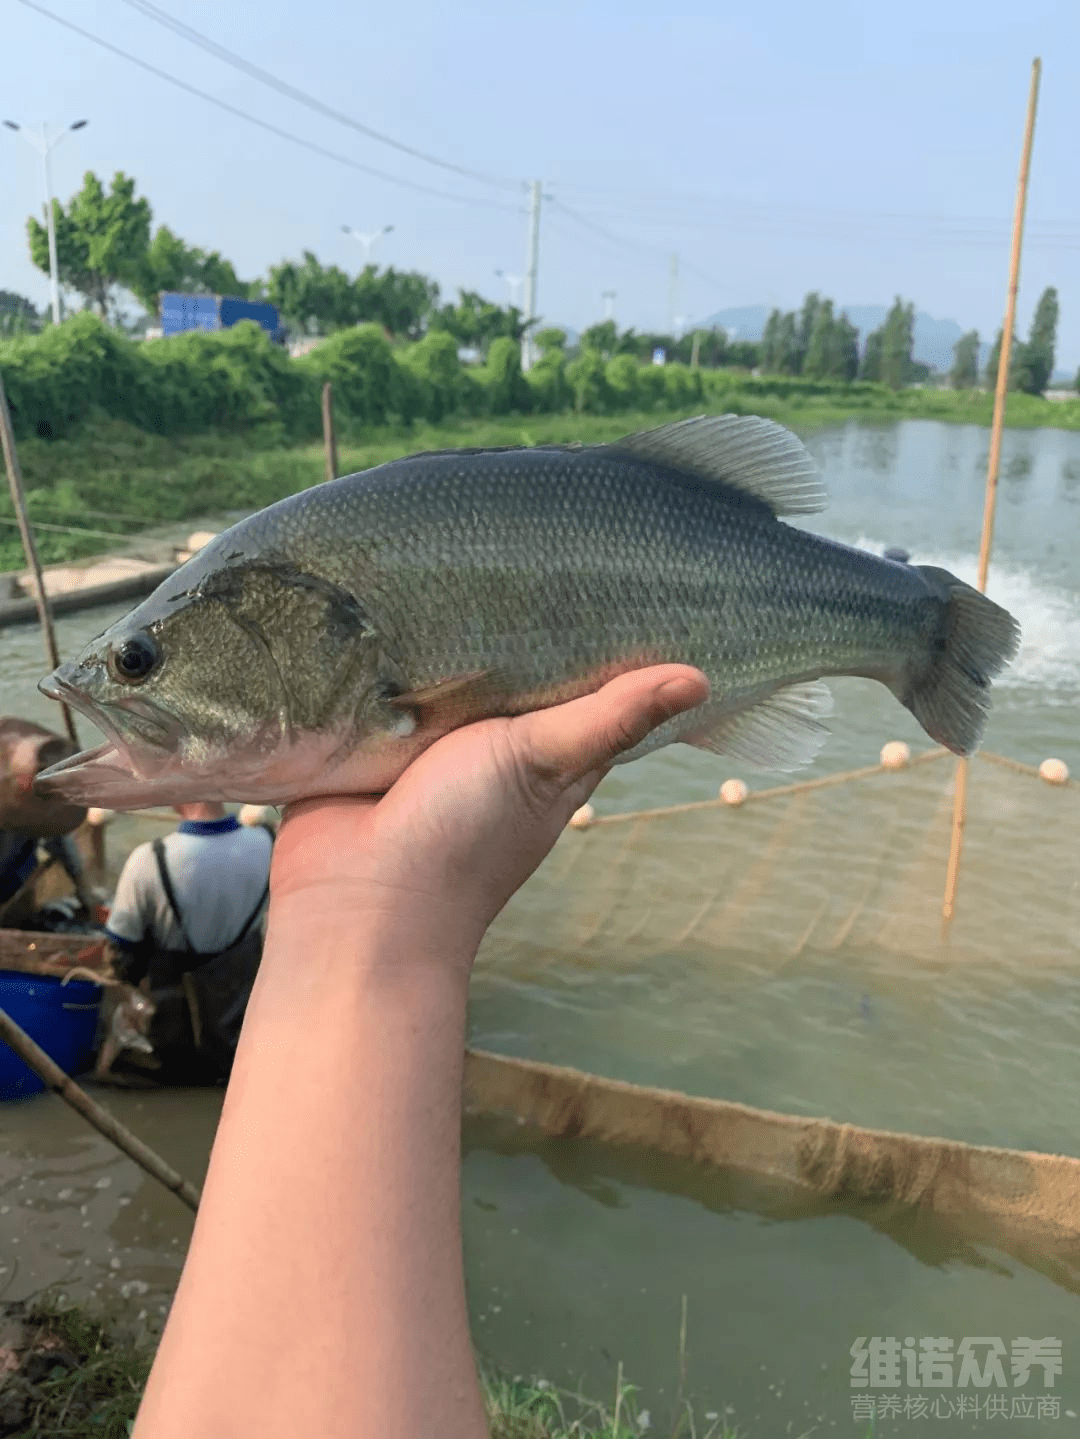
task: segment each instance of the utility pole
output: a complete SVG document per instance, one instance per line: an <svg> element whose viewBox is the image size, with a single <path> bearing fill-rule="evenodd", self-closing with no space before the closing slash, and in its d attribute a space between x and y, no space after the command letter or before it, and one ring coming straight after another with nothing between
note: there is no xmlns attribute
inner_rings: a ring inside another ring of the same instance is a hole
<svg viewBox="0 0 1080 1439"><path fill-rule="evenodd" d="M531 184L531 195L529 225L528 262L526 271L524 320L526 325L536 318L541 200L541 180L533 180ZM522 348L522 370L529 370L534 358L534 344L530 330L526 330Z"/></svg>
<svg viewBox="0 0 1080 1439"><path fill-rule="evenodd" d="M669 283L669 331L673 338L677 338L676 331L678 320L677 313L677 296L679 261L677 253L672 253L670 260Z"/></svg>
<svg viewBox="0 0 1080 1439"><path fill-rule="evenodd" d="M84 120L77 121L50 139L47 128L43 121L40 137L12 121L6 120L2 123L8 128L22 134L42 155L46 205L46 217L50 272L51 303L53 323L58 326L61 322L61 313L56 236L52 194L50 157L52 149L70 133L84 127L88 122Z"/></svg>
<svg viewBox="0 0 1080 1439"><path fill-rule="evenodd" d="M618 294L613 290L607 290L601 293L601 297L604 303L604 321L609 320L614 318L614 302Z"/></svg>

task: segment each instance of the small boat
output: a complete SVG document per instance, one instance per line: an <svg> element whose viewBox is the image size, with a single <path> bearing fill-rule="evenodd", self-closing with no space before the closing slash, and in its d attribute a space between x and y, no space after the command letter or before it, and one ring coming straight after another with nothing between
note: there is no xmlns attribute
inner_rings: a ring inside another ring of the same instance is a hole
<svg viewBox="0 0 1080 1439"><path fill-rule="evenodd" d="M0 1007L69 1075L89 1067L93 1058L103 988L94 976L107 977L103 942L91 936L0 929ZM38 1076L4 1045L0 1043L0 1101L22 1098L41 1091L45 1086Z"/></svg>

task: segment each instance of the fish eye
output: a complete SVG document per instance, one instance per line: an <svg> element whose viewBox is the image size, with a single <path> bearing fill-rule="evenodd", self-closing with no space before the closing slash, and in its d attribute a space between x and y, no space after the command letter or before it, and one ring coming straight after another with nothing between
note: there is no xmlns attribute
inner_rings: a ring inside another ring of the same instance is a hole
<svg viewBox="0 0 1080 1439"><path fill-rule="evenodd" d="M119 682L129 684L141 682L155 669L161 658L161 651L155 640L147 632L140 632L126 638L111 650L108 659L108 667L113 678Z"/></svg>

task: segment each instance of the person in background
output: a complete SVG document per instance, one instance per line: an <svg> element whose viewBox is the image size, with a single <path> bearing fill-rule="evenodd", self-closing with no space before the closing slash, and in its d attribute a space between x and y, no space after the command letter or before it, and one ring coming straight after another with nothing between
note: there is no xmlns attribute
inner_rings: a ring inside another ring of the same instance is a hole
<svg viewBox="0 0 1080 1439"><path fill-rule="evenodd" d="M120 875L106 928L115 972L122 981L144 988L156 1008L147 1033L162 1080L169 1082L214 1082L227 1077L262 948L261 919L267 898L273 837L263 826L243 826L218 803L192 802L175 806L182 821L175 833L132 850Z"/></svg>
<svg viewBox="0 0 1080 1439"><path fill-rule="evenodd" d="M74 885L78 905L89 920L94 902L86 884L82 858L72 835L85 819L87 810L57 799L36 796L33 791L34 778L43 769L75 753L78 747L70 740L34 722L12 715L0 715L0 927L47 928L42 912L36 910L36 878L50 862L59 864Z"/></svg>
<svg viewBox="0 0 1080 1439"><path fill-rule="evenodd" d="M71 835L36 839L0 829L0 927L18 928L32 923L34 908L33 887L27 884L38 872L43 863L51 859L59 863L72 881L84 910L91 905L85 888L83 860Z"/></svg>

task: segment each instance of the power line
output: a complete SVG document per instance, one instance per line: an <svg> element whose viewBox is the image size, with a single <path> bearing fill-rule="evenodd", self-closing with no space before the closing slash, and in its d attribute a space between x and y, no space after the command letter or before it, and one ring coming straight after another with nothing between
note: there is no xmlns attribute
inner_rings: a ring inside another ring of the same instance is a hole
<svg viewBox="0 0 1080 1439"><path fill-rule="evenodd" d="M601 225L567 206L559 199L549 195L549 203L578 224L592 231L614 245L666 258L669 252L647 244L616 235Z"/></svg>
<svg viewBox="0 0 1080 1439"><path fill-rule="evenodd" d="M587 183L559 182L561 190L587 192L591 197L612 196L614 201L593 200L593 204L622 204L629 201L631 213L646 214L662 223L666 217L658 212L665 208L670 212L678 209L723 207L723 219L726 224L731 218L756 214L788 219L811 215L820 217L852 220L870 218L886 221L912 221L922 224L945 224L984 228L993 227L1008 235L1010 223L1007 216L965 215L872 210L865 207L850 209L834 206L788 204L770 201L751 201L737 195L710 196L667 192L649 192ZM1070 234L1076 233L1074 225L1065 221L1047 221L1047 231L1064 230Z"/></svg>
<svg viewBox="0 0 1080 1439"><path fill-rule="evenodd" d="M172 16L148 0L122 0L145 17L166 27L217 58L291 99L368 137L428 163L477 181L503 188L520 189L520 181L494 176L442 159L394 138L363 123L283 80Z"/></svg>
<svg viewBox="0 0 1080 1439"><path fill-rule="evenodd" d="M749 208L731 205L723 214L712 217L705 215L690 216L660 212L656 204L641 212L635 209L600 210L601 217L634 225L647 225L679 230L688 228L707 229L721 227L730 232L798 224L802 235L857 237L860 233L902 241L912 236L932 242L986 244L1004 243L1009 231L990 220L982 221L963 217L894 215L870 211L854 211L772 206ZM1057 226L1031 229L1027 236L1033 243L1071 248L1080 242L1080 231ZM563 206L577 220L616 242L617 238L597 220ZM617 242L628 245L635 243L624 239Z"/></svg>
<svg viewBox="0 0 1080 1439"><path fill-rule="evenodd" d="M550 204L580 225L599 235L613 245L634 250L659 262L670 263L670 250L660 248L617 235L586 216L572 209L553 197L549 197ZM721 282L693 263L688 261L680 254L680 266L717 291L722 291L725 287Z"/></svg>
<svg viewBox="0 0 1080 1439"><path fill-rule="evenodd" d="M489 199L460 195L444 191L382 171L310 141L247 112L172 75L48 10L34 0L18 0L21 4L39 13L106 50L127 60L163 80L279 137L352 169L421 193L466 204L496 209L516 214L522 213L520 208Z"/></svg>

